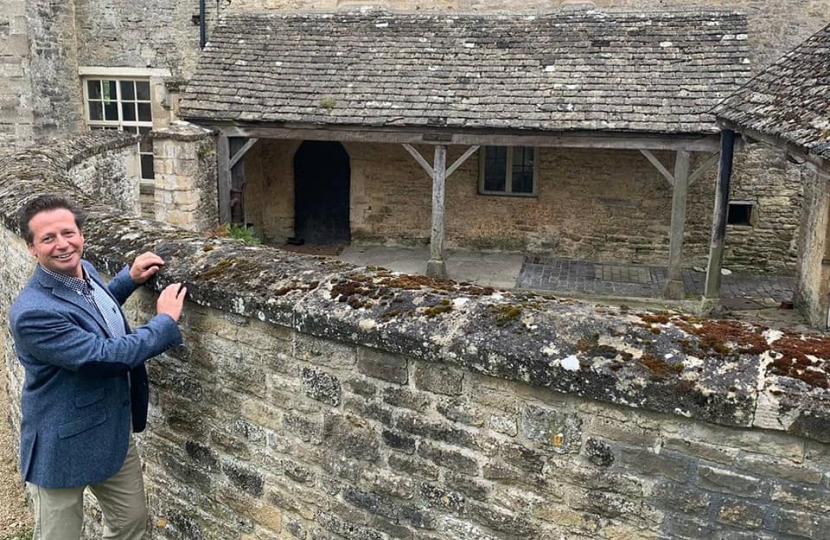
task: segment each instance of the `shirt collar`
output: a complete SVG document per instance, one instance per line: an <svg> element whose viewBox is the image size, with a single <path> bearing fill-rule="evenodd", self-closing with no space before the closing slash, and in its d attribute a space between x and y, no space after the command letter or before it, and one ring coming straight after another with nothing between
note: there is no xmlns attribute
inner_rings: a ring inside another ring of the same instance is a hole
<svg viewBox="0 0 830 540"><path fill-rule="evenodd" d="M57 273L42 266L40 267L45 273L70 289L80 294L89 294L92 289L91 284L84 268L82 268L84 279Z"/></svg>

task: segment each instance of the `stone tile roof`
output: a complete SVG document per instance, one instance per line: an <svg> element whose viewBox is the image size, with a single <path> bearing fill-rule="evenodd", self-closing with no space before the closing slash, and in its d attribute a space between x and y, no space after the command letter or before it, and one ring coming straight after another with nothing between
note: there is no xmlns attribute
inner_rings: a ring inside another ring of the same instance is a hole
<svg viewBox="0 0 830 540"><path fill-rule="evenodd" d="M214 31L183 98L180 113L184 119L208 121L247 121L299 125L371 127L438 127L548 131L587 130L670 133L715 133L718 129L710 109L749 79L746 15L732 11L634 12L596 11L558 12L539 15L404 13L374 10L330 13L237 13L226 16Z"/></svg>
<svg viewBox="0 0 830 540"><path fill-rule="evenodd" d="M812 154L830 160L830 24L754 78L714 109L715 114L741 128L746 128L772 136L793 144Z"/></svg>

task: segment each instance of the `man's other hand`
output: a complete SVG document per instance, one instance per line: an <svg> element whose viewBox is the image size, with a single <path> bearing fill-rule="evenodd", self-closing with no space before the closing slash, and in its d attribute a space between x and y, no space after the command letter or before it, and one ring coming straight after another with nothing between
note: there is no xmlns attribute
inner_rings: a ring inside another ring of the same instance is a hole
<svg viewBox="0 0 830 540"><path fill-rule="evenodd" d="M169 285L161 292L157 301L157 314L167 314L177 322L181 315L185 298L187 292L187 288L183 287L181 283L174 283Z"/></svg>
<svg viewBox="0 0 830 540"><path fill-rule="evenodd" d="M142 284L159 271L160 267L165 264L163 259L154 253L150 252L146 252L136 257L129 271L132 281L137 284Z"/></svg>

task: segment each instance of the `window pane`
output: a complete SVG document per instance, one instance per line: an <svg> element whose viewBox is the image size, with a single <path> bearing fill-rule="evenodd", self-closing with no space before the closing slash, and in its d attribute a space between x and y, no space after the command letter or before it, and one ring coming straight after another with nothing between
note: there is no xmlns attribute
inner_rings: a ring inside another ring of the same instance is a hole
<svg viewBox="0 0 830 540"><path fill-rule="evenodd" d="M506 189L506 177L507 147L497 147L489 146L485 147L484 182L484 191L499 191L504 192Z"/></svg>
<svg viewBox="0 0 830 540"><path fill-rule="evenodd" d="M141 179L154 179L153 156L152 154L141 154Z"/></svg>
<svg viewBox="0 0 830 540"><path fill-rule="evenodd" d="M136 110L134 102L128 102L126 103L122 103L122 117L123 121L128 122L132 122L136 121Z"/></svg>
<svg viewBox="0 0 830 540"><path fill-rule="evenodd" d="M105 120L116 121L118 120L118 102L114 100L109 102L105 101L104 104L104 116Z"/></svg>
<svg viewBox="0 0 830 540"><path fill-rule="evenodd" d="M137 127L135 126L123 126L122 129L123 131L133 133L133 134L137 133Z"/></svg>
<svg viewBox="0 0 830 540"><path fill-rule="evenodd" d="M92 101L88 103L89 113L89 120L103 120L103 106L102 102L98 101Z"/></svg>
<svg viewBox="0 0 830 540"><path fill-rule="evenodd" d="M144 122L148 122L152 121L151 107L149 103L138 103L138 120Z"/></svg>
<svg viewBox="0 0 830 540"><path fill-rule="evenodd" d="M117 94L116 81L112 80L102 80L103 86L103 97L105 101L113 100L117 100Z"/></svg>
<svg viewBox="0 0 830 540"><path fill-rule="evenodd" d="M512 178L512 193L533 193L534 148L530 147L513 147Z"/></svg>
<svg viewBox="0 0 830 540"><path fill-rule="evenodd" d="M148 81L135 81L137 100L150 101L150 86Z"/></svg>
<svg viewBox="0 0 830 540"><path fill-rule="evenodd" d="M135 101L135 94L134 81L120 81L121 91L121 99L124 101Z"/></svg>
<svg viewBox="0 0 830 540"><path fill-rule="evenodd" d="M101 100L101 87L100 80L88 80L87 83L88 98L91 100Z"/></svg>
<svg viewBox="0 0 830 540"><path fill-rule="evenodd" d="M153 142L150 136L150 132L151 128L145 127L139 127L139 132L142 136L139 147L140 152L144 153L148 153L152 154L153 148Z"/></svg>

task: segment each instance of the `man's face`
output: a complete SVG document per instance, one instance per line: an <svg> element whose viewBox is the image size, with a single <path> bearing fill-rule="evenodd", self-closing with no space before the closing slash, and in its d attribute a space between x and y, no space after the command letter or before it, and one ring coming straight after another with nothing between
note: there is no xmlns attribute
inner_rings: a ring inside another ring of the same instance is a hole
<svg viewBox="0 0 830 540"><path fill-rule="evenodd" d="M43 267L56 273L83 278L82 268L80 263L84 245L84 236L77 226L72 212L66 209L56 209L36 213L29 222L29 227L33 235L33 243L28 246L29 252L36 257L39 264Z"/></svg>

